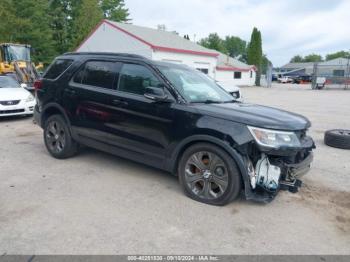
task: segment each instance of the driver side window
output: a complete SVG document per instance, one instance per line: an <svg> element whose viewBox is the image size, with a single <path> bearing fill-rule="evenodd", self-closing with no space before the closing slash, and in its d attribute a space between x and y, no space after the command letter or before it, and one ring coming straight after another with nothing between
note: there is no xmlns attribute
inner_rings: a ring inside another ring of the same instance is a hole
<svg viewBox="0 0 350 262"><path fill-rule="evenodd" d="M146 87L161 87L161 83L156 77L149 69L144 66L135 64L124 64L121 69L120 74L118 89L120 91L141 95L144 95Z"/></svg>

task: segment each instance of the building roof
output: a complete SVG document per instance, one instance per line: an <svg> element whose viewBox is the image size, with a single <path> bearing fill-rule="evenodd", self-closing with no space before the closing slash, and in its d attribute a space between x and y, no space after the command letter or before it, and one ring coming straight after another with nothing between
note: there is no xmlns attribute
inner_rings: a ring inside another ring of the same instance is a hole
<svg viewBox="0 0 350 262"><path fill-rule="evenodd" d="M220 53L218 57L218 61L217 68L218 70L231 71L248 71L252 69L256 70L255 66L249 65L246 64L240 61L225 54L221 53Z"/></svg>
<svg viewBox="0 0 350 262"><path fill-rule="evenodd" d="M313 67L314 63L315 62L307 62L303 63L289 63L281 67L281 68L286 69L301 69L311 67Z"/></svg>
<svg viewBox="0 0 350 262"><path fill-rule="evenodd" d="M307 62L303 63L289 63L281 67L283 69L288 69L292 70L299 69L309 69L314 67L315 62ZM318 62L318 65L323 66L342 66L350 64L349 61L350 63L349 59L345 58L338 58L331 60L322 62Z"/></svg>
<svg viewBox="0 0 350 262"><path fill-rule="evenodd" d="M343 65L342 66L350 64L350 60L347 58L337 58L335 59L319 63L320 65L325 66L339 66Z"/></svg>
<svg viewBox="0 0 350 262"><path fill-rule="evenodd" d="M169 52L174 52L216 57L220 54L217 51L206 48L199 45L180 36L174 32L171 32L158 29L154 29L130 24L115 22L107 19L101 21L101 22L83 43L103 24L107 24L111 26L117 30L121 31L151 47L154 50Z"/></svg>

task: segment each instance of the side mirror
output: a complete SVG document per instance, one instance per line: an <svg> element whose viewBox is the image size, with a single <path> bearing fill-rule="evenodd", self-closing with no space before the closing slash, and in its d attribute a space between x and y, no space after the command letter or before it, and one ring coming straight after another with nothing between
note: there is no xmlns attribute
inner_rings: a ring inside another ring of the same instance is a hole
<svg viewBox="0 0 350 262"><path fill-rule="evenodd" d="M27 88L28 87L27 84L23 83L22 83L19 85L23 88Z"/></svg>
<svg viewBox="0 0 350 262"><path fill-rule="evenodd" d="M170 102L170 100L166 94L165 93L163 88L161 87L149 87L151 86L147 87L146 86L144 96L149 99L153 100L157 102Z"/></svg>

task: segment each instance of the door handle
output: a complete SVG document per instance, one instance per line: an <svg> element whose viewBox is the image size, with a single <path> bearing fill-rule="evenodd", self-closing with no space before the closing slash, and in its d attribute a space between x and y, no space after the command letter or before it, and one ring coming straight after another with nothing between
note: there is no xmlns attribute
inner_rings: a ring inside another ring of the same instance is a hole
<svg viewBox="0 0 350 262"><path fill-rule="evenodd" d="M76 91L74 89L70 88L67 88L63 91L65 91L65 93L71 96L72 96L76 95Z"/></svg>
<svg viewBox="0 0 350 262"><path fill-rule="evenodd" d="M123 106L127 106L128 104L129 103L121 99L113 99L112 102L114 105Z"/></svg>

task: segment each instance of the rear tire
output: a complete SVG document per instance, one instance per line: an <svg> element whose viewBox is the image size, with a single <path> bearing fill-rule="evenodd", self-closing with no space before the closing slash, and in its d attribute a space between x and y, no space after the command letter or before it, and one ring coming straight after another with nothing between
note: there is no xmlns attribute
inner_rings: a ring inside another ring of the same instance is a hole
<svg viewBox="0 0 350 262"><path fill-rule="evenodd" d="M344 130L336 129L334 130L330 130L326 131L324 138L324 141L326 145L337 148L344 149L350 149L350 130Z"/></svg>
<svg viewBox="0 0 350 262"><path fill-rule="evenodd" d="M190 147L183 153L178 166L178 171L179 181L186 195L195 200L203 203L222 206L227 204L237 197L240 193L242 186L241 175L233 158L222 149L212 144L206 143L199 143ZM198 159L201 161L198 163Z"/></svg>
<svg viewBox="0 0 350 262"><path fill-rule="evenodd" d="M73 156L77 153L78 149L78 142L74 141L72 137L68 126L64 118L60 115L52 115L45 121L44 128L44 141L47 149L50 154L54 157L58 159L63 159L68 158Z"/></svg>

